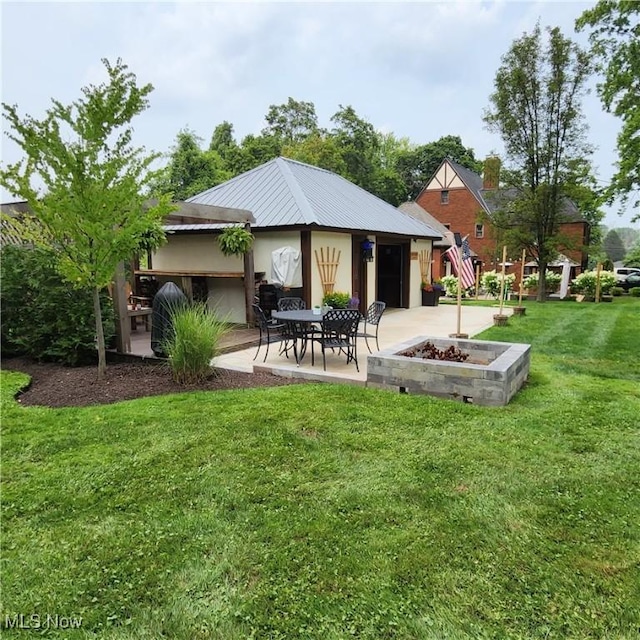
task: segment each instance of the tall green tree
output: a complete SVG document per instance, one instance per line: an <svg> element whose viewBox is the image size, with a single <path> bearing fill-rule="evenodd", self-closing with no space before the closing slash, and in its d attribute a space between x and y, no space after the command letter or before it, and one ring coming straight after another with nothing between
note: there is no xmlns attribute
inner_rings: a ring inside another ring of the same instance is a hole
<svg viewBox="0 0 640 640"><path fill-rule="evenodd" d="M233 134L233 125L227 121L224 121L215 127L209 146L209 151L215 152L224 160L226 160L231 150L237 148L237 143Z"/></svg>
<svg viewBox="0 0 640 640"><path fill-rule="evenodd" d="M58 270L66 279L78 286L92 288L98 353L98 378L102 378L106 370L106 357L100 298L100 291L112 282L119 263L130 258L143 247L156 246L164 239L161 222L174 208L167 197L160 198L153 206L145 206L144 190L153 178L150 166L158 156L132 146L133 132L130 121L148 108L148 95L154 90L151 84L138 86L135 76L119 58L114 66L104 59L109 83L82 88L83 97L67 106L54 99L43 121L29 116L20 117L16 106L2 105L4 115L10 126L6 133L22 150L24 158L16 163L3 166L0 172L0 183L11 193L28 201L36 217L11 221L29 241L55 249Z"/></svg>
<svg viewBox="0 0 640 640"><path fill-rule="evenodd" d="M579 31L591 26L590 41L603 80L598 86L598 93L606 109L622 120L622 127L617 138L618 164L608 192L609 199L619 195L624 206L631 197L635 198L633 206L640 209L640 199L638 195L640 187L640 4L637 0L599 0L593 8L584 12L576 22L576 27ZM640 211L633 219L640 219Z"/></svg>
<svg viewBox="0 0 640 640"><path fill-rule="evenodd" d="M623 260L626 254L626 250L618 233L613 229L611 229L604 238L603 243L603 249L608 257L613 263L618 262Z"/></svg>
<svg viewBox="0 0 640 640"><path fill-rule="evenodd" d="M334 125L332 133L342 151L342 156L347 168L345 177L366 190L373 192L375 171L378 165L379 153L379 139L376 131L371 123L357 115L353 107L339 105L339 110L330 118Z"/></svg>
<svg viewBox="0 0 640 640"><path fill-rule="evenodd" d="M290 97L285 105L271 105L265 118L268 126L262 132L266 135L272 135L281 139L282 144L290 144L300 142L309 136L318 132L317 118L313 102L297 101Z"/></svg>
<svg viewBox="0 0 640 640"><path fill-rule="evenodd" d="M282 155L286 157L331 171L343 176L346 172L346 165L342 157L341 150L334 137L319 132L309 136L300 142L286 145L282 148Z"/></svg>
<svg viewBox="0 0 640 640"><path fill-rule="evenodd" d="M183 201L230 178L232 173L224 168L224 162L216 150L203 151L201 147L202 139L189 129L184 129L178 133L175 144L169 155L169 163L153 186L152 193L157 194L171 194L175 200Z"/></svg>
<svg viewBox="0 0 640 640"><path fill-rule="evenodd" d="M537 25L531 34L526 34L514 41L497 71L489 107L483 116L488 128L501 136L511 168L512 187L516 197L505 210L501 220L517 242L517 248L526 248L536 258L540 272L545 273L548 264L555 256L562 240L559 236L559 227L571 210L567 205L569 186L581 179L574 165L574 160L588 158L592 151L586 141L581 102L590 69L589 56L556 28L547 29L547 40L543 39L542 29ZM544 301L546 294L544 286L540 286L537 300Z"/></svg>

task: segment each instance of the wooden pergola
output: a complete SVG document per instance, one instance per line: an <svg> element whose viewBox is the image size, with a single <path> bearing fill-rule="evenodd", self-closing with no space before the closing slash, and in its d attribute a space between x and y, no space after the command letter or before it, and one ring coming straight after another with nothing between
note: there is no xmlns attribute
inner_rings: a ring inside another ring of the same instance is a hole
<svg viewBox="0 0 640 640"><path fill-rule="evenodd" d="M178 208L164 220L166 225L208 224L225 223L243 224L248 231L255 220L253 214L247 210L179 201L174 203ZM118 266L113 289L114 306L117 318L116 325L116 347L118 352L127 353L131 351L131 330L123 262ZM255 294L254 285L254 262L253 249L244 255L244 273L233 273L234 277L242 276L244 283L246 318L249 323L253 323L253 313L252 306ZM184 281L198 275L217 277L221 275L217 272L199 272L177 271L175 272L163 272L163 275L182 276ZM154 276L153 269L143 272ZM151 200L146 205L151 207L155 202Z"/></svg>

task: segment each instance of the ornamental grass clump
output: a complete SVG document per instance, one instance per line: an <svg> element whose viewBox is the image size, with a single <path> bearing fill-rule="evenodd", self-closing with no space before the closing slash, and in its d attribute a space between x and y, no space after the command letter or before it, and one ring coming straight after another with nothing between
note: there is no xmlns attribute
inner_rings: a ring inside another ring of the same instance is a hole
<svg viewBox="0 0 640 640"><path fill-rule="evenodd" d="M172 330L169 338L165 341L164 350L167 355L174 379L180 384L193 384L204 381L212 375L213 371L211 364L212 359L220 353L220 339L229 332L230 326L207 307L205 303L194 304L175 308L171 313Z"/></svg>

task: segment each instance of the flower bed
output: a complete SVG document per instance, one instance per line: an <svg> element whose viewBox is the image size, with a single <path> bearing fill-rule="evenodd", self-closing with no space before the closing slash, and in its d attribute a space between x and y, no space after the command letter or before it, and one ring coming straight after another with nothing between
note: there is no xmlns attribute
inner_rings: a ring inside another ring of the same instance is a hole
<svg viewBox="0 0 640 640"><path fill-rule="evenodd" d="M436 338L422 336L367 356L367 386L393 388L405 393L425 394L488 406L501 406L507 404L527 379L530 363L530 345L526 344L480 341L467 339ZM427 342L444 352L452 347L469 356L462 362L431 359L406 355L428 350Z"/></svg>

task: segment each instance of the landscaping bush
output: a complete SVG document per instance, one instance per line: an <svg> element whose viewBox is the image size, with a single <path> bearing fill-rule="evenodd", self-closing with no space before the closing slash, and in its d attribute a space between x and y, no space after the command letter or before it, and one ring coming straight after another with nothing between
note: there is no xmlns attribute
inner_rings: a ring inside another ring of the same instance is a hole
<svg viewBox="0 0 640 640"><path fill-rule="evenodd" d="M624 294L624 289L620 287L613 287L611 290L611 295L614 296L620 296Z"/></svg>
<svg viewBox="0 0 640 640"><path fill-rule="evenodd" d="M322 302L325 306L327 305L332 307L334 309L344 309L348 308L351 300L351 296L349 293L337 292L332 292L324 294Z"/></svg>
<svg viewBox="0 0 640 640"><path fill-rule="evenodd" d="M502 278L502 273L497 273L495 270L484 272L481 277L481 286L486 293L496 298L500 295L501 282ZM507 294L512 288L515 281L515 274L505 274L504 293Z"/></svg>
<svg viewBox="0 0 640 640"><path fill-rule="evenodd" d="M596 291L597 271L585 271L571 282L571 286L572 292L578 293L590 297L594 297ZM607 271L600 271L600 293L603 295L609 295L612 289L615 285L617 281L613 272Z"/></svg>
<svg viewBox="0 0 640 640"><path fill-rule="evenodd" d="M195 303L188 306L181 306L174 309L171 314L172 331L170 337L165 340L162 350L167 354L174 379L181 384L195 384L208 378L212 373L211 360L220 353L220 340L230 330L230 326L207 307L206 303Z"/></svg>
<svg viewBox="0 0 640 640"><path fill-rule="evenodd" d="M634 297L640 297L640 287L634 287L629 290L629 294Z"/></svg>
<svg viewBox="0 0 640 640"><path fill-rule="evenodd" d="M97 356L92 290L84 288L75 288L61 277L55 269L55 256L51 250L14 245L3 248L1 256L2 268L2 290L0 296L0 303L2 307L1 330L2 351L4 355L26 355L37 360L54 361L73 366L94 362ZM115 334L114 309L106 290L101 299L105 344L109 344Z"/></svg>
<svg viewBox="0 0 640 640"><path fill-rule="evenodd" d="M440 281L441 284L444 288L446 295L452 297L457 297L458 287L458 278L453 275L446 275L441 278ZM463 288L462 294L465 295L465 292Z"/></svg>
<svg viewBox="0 0 640 640"><path fill-rule="evenodd" d="M562 280L562 275L551 271L545 271L545 278L546 292L551 293L558 290ZM537 289L539 285L539 272L534 272L523 279L523 287L529 290Z"/></svg>

